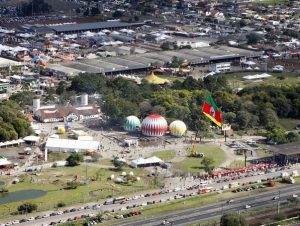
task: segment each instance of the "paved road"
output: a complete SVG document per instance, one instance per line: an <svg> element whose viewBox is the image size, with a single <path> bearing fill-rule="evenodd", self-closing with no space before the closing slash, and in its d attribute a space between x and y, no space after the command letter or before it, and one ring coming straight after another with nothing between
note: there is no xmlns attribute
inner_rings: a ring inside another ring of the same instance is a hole
<svg viewBox="0 0 300 226"><path fill-rule="evenodd" d="M286 202L286 199L290 197L294 194L300 194L299 190L300 186L299 184L295 185L273 191L263 192L263 193L235 199L233 203L229 204L225 202L221 202L200 207L190 209L182 211L175 212L161 216L150 218L143 220L121 224L120 223L117 225L124 226L137 226L141 225L148 226L152 226L161 225L162 220L166 219L174 225L185 225L198 222L209 219L219 217L225 212L230 211L245 211L245 205L250 205L252 209L274 204L278 202ZM280 190L280 199L276 200L277 201L272 200L273 197L278 195L278 190Z"/></svg>
<svg viewBox="0 0 300 226"><path fill-rule="evenodd" d="M183 190L181 191L173 192L160 195L153 196L141 198L137 199L138 200L127 201L127 203L122 205L120 204L110 205L106 206L104 205L99 208L101 209L91 210L92 209L78 211L64 214L63 215L53 216L48 218L36 220L31 222L26 222L18 225L35 226L35 225L39 226L45 223L56 222L60 220L66 220L69 218L74 218L75 216L79 216L83 214L93 213L96 214L104 211L107 210L111 211L113 208L114 212L119 210L123 207L125 207L129 205L146 203L148 201L157 201L163 199L167 200L169 197L173 197L177 194L189 194L194 192L197 190ZM235 181L241 183L260 180L266 178L270 178L281 175L281 170L276 172L261 175L257 175L252 177L243 178ZM219 189L226 184L228 185L231 182L228 182L224 183L216 183L209 185L216 189L218 188ZM291 172L295 170L295 168L291 168L293 169L284 170L284 172ZM49 212L39 213L38 213L34 216L41 215L42 215L46 213L52 213L48 211ZM88 203L90 204L85 204L90 206L95 204L97 203ZM203 208L207 208L207 205L206 207ZM294 184L293 187L295 186Z"/></svg>

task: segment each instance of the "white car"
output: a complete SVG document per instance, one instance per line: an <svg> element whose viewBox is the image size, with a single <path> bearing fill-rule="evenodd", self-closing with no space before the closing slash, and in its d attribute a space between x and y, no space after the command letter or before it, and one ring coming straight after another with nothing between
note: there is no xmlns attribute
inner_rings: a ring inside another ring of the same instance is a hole
<svg viewBox="0 0 300 226"><path fill-rule="evenodd" d="M275 196L271 199L274 200L280 199L279 198L279 196Z"/></svg>
<svg viewBox="0 0 300 226"><path fill-rule="evenodd" d="M50 214L47 214L43 215L43 218L47 218L50 217Z"/></svg>
<svg viewBox="0 0 300 226"><path fill-rule="evenodd" d="M19 224L20 223L19 220L15 220L11 223L14 224Z"/></svg>
<svg viewBox="0 0 300 226"><path fill-rule="evenodd" d="M26 220L28 221L34 221L36 219L33 217L31 217Z"/></svg>
<svg viewBox="0 0 300 226"><path fill-rule="evenodd" d="M62 211L58 211L57 214L58 215L62 215L64 213Z"/></svg>
<svg viewBox="0 0 300 226"><path fill-rule="evenodd" d="M299 196L297 194L293 194L292 196L293 198L297 198Z"/></svg>
<svg viewBox="0 0 300 226"><path fill-rule="evenodd" d="M162 223L162 225L166 225L171 223L170 222L166 220L163 220Z"/></svg>
<svg viewBox="0 0 300 226"><path fill-rule="evenodd" d="M251 208L251 205L247 205L246 204L245 209L247 209Z"/></svg>
<svg viewBox="0 0 300 226"><path fill-rule="evenodd" d="M227 203L233 203L235 201L232 199L230 200L228 200Z"/></svg>

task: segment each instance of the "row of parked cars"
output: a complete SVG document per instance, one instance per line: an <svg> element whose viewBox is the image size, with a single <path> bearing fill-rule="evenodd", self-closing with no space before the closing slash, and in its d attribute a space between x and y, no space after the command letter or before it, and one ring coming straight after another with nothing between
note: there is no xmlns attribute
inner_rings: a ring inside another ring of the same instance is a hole
<svg viewBox="0 0 300 226"><path fill-rule="evenodd" d="M264 186L266 185L251 185L253 186L240 187L232 191L235 193L241 192L244 191L248 191L257 189L262 188L266 187Z"/></svg>

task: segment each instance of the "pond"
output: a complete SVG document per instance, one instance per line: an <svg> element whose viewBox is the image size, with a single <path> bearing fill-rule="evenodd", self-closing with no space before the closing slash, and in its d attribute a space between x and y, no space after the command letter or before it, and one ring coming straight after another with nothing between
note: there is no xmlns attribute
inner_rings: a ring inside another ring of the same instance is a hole
<svg viewBox="0 0 300 226"><path fill-rule="evenodd" d="M0 186L6 185L5 184L5 182L4 181L0 181Z"/></svg>
<svg viewBox="0 0 300 226"><path fill-rule="evenodd" d="M44 194L48 193L42 190L36 190L33 189L29 190L24 190L13 192L4 193L0 193L0 204L6 204L11 202L22 201L24 200L37 198L46 195Z"/></svg>

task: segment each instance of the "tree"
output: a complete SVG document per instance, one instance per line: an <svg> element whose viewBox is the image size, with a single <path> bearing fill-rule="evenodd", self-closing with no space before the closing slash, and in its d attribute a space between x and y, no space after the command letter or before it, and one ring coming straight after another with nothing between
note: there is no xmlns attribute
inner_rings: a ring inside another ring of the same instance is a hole
<svg viewBox="0 0 300 226"><path fill-rule="evenodd" d="M248 45L249 44L257 44L261 39L261 38L258 34L254 33L249 33L251 34L246 35Z"/></svg>
<svg viewBox="0 0 300 226"><path fill-rule="evenodd" d="M121 171L126 165L127 164L123 161L120 161L119 157L115 157L113 160L113 164L117 169L117 170Z"/></svg>
<svg viewBox="0 0 300 226"><path fill-rule="evenodd" d="M236 212L227 212L223 214L220 221L220 226L247 226L247 223L244 216L239 214Z"/></svg>
<svg viewBox="0 0 300 226"><path fill-rule="evenodd" d="M273 129L267 133L267 139L277 143L280 144L287 143L288 141L286 131L282 129L278 128L275 128Z"/></svg>
<svg viewBox="0 0 300 226"><path fill-rule="evenodd" d="M61 207L65 207L67 205L63 202L61 201L57 203L57 207L60 208Z"/></svg>
<svg viewBox="0 0 300 226"><path fill-rule="evenodd" d="M238 124L241 129L243 129L247 128L252 117L252 115L246 111L241 111L237 112L235 123L236 122Z"/></svg>
<svg viewBox="0 0 300 226"><path fill-rule="evenodd" d="M171 49L170 44L171 43L165 42L163 43L162 43L160 47L161 47L161 49L165 51L166 50L170 50Z"/></svg>
<svg viewBox="0 0 300 226"><path fill-rule="evenodd" d="M123 12L118 10L117 10L111 15L115 18L119 18L123 16Z"/></svg>
<svg viewBox="0 0 300 226"><path fill-rule="evenodd" d="M100 14L100 10L96 7L93 7L91 10L91 14L92 16L99 15Z"/></svg>
<svg viewBox="0 0 300 226"><path fill-rule="evenodd" d="M74 77L71 83L69 90L73 90L77 92L78 93L84 92L90 94L92 94L99 90L98 89L98 88L105 84L106 80L104 76L103 75L91 74L85 73L87 74L81 74L78 76Z"/></svg>
<svg viewBox="0 0 300 226"><path fill-rule="evenodd" d="M37 209L37 205L29 202L25 202L27 203L24 203L19 206L18 206L17 210L22 213L24 214L25 213L30 213L36 210Z"/></svg>
<svg viewBox="0 0 300 226"><path fill-rule="evenodd" d="M212 158L208 157L204 157L201 162L201 163L204 167L205 172L209 173L210 175L213 172L214 166L215 161Z"/></svg>
<svg viewBox="0 0 300 226"><path fill-rule="evenodd" d="M18 15L21 16L32 16L32 14L36 15L38 14L42 14L49 13L50 12L52 7L47 3L43 1L45 0L31 0L33 1L27 3L23 3L22 2L21 7L18 8Z"/></svg>
<svg viewBox="0 0 300 226"><path fill-rule="evenodd" d="M65 160L68 162L68 166L72 166L71 167L79 165L80 162L83 162L83 155L78 153L73 153Z"/></svg>
<svg viewBox="0 0 300 226"><path fill-rule="evenodd" d="M56 90L56 94L59 95L63 94L66 90L67 83L64 81L60 81Z"/></svg>
<svg viewBox="0 0 300 226"><path fill-rule="evenodd" d="M239 26L241 27L245 27L247 24L245 20L243 19L239 21Z"/></svg>

